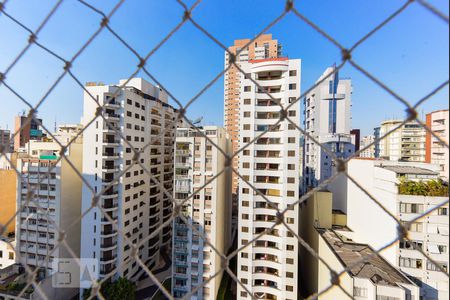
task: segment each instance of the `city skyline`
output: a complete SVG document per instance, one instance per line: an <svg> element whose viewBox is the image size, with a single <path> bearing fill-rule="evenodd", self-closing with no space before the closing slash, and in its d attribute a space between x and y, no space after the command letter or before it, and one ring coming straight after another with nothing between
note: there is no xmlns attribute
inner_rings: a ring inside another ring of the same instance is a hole
<svg viewBox="0 0 450 300"><path fill-rule="evenodd" d="M94 298L134 300L157 299L210 300L236 299L293 300L301 299L438 300L449 299L449 103L449 4L435 0L363 1L238 0L104 1L89 0L21 3L4 0L0 6L0 84L0 176L0 299L87 299Z"/></svg>
<svg viewBox="0 0 450 300"><path fill-rule="evenodd" d="M445 27L432 15L414 3L404 13L402 22L392 21L390 31L380 31L366 41L354 54L355 60L399 94L414 103L444 81L448 72L448 37L442 38ZM223 49L214 44L188 22L174 37L151 57L147 65L149 71L184 105L223 69ZM299 3L297 8L345 46L350 46L399 8L400 4L385 2L374 4L353 3L352 9L326 1L318 6L307 3ZM306 91L326 68L341 60L341 55L338 49L295 17L289 15L267 32L284 43L284 54L291 58L301 58L303 62L302 92ZM281 13L284 5L271 11L252 7L251 3L239 3L240 10L233 12L231 7L217 1L212 1L198 6L195 20L201 24L209 24L208 29L225 45L231 45L234 39L253 37L263 29L269 19L273 19ZM148 9L155 12L155 17L142 19L134 4L125 3L122 9L111 19L110 26L121 35L126 35L126 41L142 55L154 47L179 21L183 7L171 6L169 11L163 3L150 3ZM98 38L103 43L93 43L74 65L73 71L83 84L90 81L114 82L118 78L128 77L136 69L137 59L109 33L103 31ZM348 64L341 71L341 77L351 77L355 85L352 121L352 128L361 128L363 135L371 134L382 120L405 117L404 106ZM100 19L78 4L62 6L39 36L39 41L65 58L71 57L82 43L86 35L96 29ZM62 64L36 47L32 46L21 62L7 75L6 82L33 105L38 101L62 71ZM47 121L44 125L52 130L54 121L61 122L78 123L82 114L82 91L68 75L50 95L38 112ZM223 125L223 76L188 109L188 117L192 119L203 116L205 124ZM27 34L17 34L17 25L5 17L0 19L4 34L0 39L10 45L0 58L0 70L4 70L12 61L15 54L25 45L28 38ZM0 126L13 128L13 120L8 114L16 114L26 108L4 86L0 84L0 98L5 105L0 114ZM24 11L19 3L8 3L7 11L34 28L51 8L47 5L40 5ZM448 97L448 86L419 108L419 114L444 108ZM79 14L85 17L87 21L74 25L70 20ZM143 24L139 26L127 17L129 12L137 15ZM424 52L438 59L428 60L419 59ZM372 59L370 48L381 55L378 61ZM371 12L371 20L360 17L366 10ZM333 21L325 17L332 10L337 17ZM448 12L448 4L438 3L438 8ZM103 10L111 9L110 5L95 3ZM221 24L210 24L211 20L221 18ZM323 10L324 14L315 14L313 8ZM66 31L71 38L57 36ZM132 33L122 28L136 28ZM136 76L149 77L141 72ZM251 14L254 9L259 18ZM164 18L159 17L164 10ZM420 24L416 19L424 20ZM185 51L176 51L180 47Z"/></svg>

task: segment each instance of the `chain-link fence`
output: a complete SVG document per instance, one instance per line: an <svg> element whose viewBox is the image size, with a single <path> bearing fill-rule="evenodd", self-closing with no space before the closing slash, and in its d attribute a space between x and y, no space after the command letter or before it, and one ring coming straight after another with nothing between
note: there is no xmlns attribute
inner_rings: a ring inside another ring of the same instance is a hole
<svg viewBox="0 0 450 300"><path fill-rule="evenodd" d="M95 207L101 211L103 217L108 220L131 247L133 255L124 264L132 260L138 263L168 299L174 299L169 290L165 289L145 263L139 258L138 249L161 231L163 226L169 226L175 217L179 217L215 251L222 261L222 269L186 295L183 299L189 299L198 290L220 273L225 272L254 299L258 298L241 283L230 267L230 262L242 249L258 240L276 226L283 224L298 240L300 245L327 266L326 262L295 232L287 225L284 214L289 208L278 212L276 221L273 227L257 235L247 244L227 255L219 252L198 229L192 226L180 212L183 204L193 198L201 189L197 190L186 199L180 202L173 198L172 191L162 188L165 196L173 202L173 214L160 228L136 244L131 241L99 203L100 197L111 187L120 181L121 177L135 165L139 165L154 183L161 183L144 164L138 159L153 142L151 141L138 151L111 122L105 115L105 108L89 92L72 71L79 57L102 31L108 31L135 56L139 63L135 70L121 86L122 89L140 70L167 92L174 103L178 106L177 121L182 119L194 128L196 128L186 116L191 105L225 74L231 66L235 66L238 71L243 72L236 59L242 50L235 54L229 52L228 48L210 33L207 27L197 23L195 15L196 8L203 1L197 0L190 8L182 0L175 0L184 10L179 23L148 53L139 53L126 41L126 37L120 36L111 25L110 21L126 0L119 0L110 12L103 12L85 0L78 1L93 13L98 15L99 27L71 57L62 57L39 41L39 34L60 7L63 1L57 1L53 7L36 29L29 28L25 22L21 22L8 12L8 1L4 0L0 5L0 18L7 18L29 33L28 43L17 55L7 68L0 71L0 85L7 89L28 107L28 115L20 130L14 131L13 138L34 119L60 147L59 158L48 168L53 169L59 161L66 161L73 169L92 193L92 207L87 211L83 211L74 224L79 221ZM287 110L327 78L325 78L308 89L296 100L286 107L280 106L280 119L275 126L284 122L295 126L305 138L311 139L326 153L332 158L337 168L337 173L314 189L301 196L295 205L302 203L314 193L332 182L341 174L346 176L379 206L398 223L398 235L396 239L376 251L377 254L401 240L407 240L409 227L414 221L403 223L358 183L358 179L350 177L347 173L347 163L363 151L384 139L409 121L416 121L445 147L449 147L448 143L429 128L419 118L417 108L448 85L448 79L415 104L394 92L389 86L373 75L353 58L353 54L366 41L383 28L389 28L389 23L407 10L412 6L419 6L433 14L448 26L448 16L424 0L407 0L391 15L352 45L346 47L297 9L294 0L280 1L274 2L274 7L281 7L281 14L267 25L248 45L254 42L258 37L267 32L289 14L297 17L342 52L341 61L332 73L338 72L346 65L352 66L403 105L407 112L407 118L395 129L376 139L374 143L363 148L348 159L342 160L316 140L289 118ZM187 23L190 23L229 54L229 66L215 77L191 99L185 105L179 100L155 78L146 66L146 62ZM101 119L124 143L134 151L133 163L120 171L120 175L98 192L87 181L70 160L66 151L97 119ZM98 106L97 113L69 143L61 143L40 121L35 115L49 96L65 77L69 77L87 93ZM58 77L41 99L34 106L21 95L21 91L13 88L8 83L8 75L31 47L38 47L61 62L63 67ZM41 298L50 299L51 295L46 295L37 281L39 268L29 268L21 254L20 249L14 249L17 262L22 262L28 281L15 296L21 298L31 287ZM253 186L233 167L232 160L253 143L272 130L272 125L239 151L230 156L201 131L197 129L198 135L203 136L223 154L228 161L225 168L206 183L203 188L215 180L229 169L250 187ZM356 265L369 261L372 257L364 257L339 272L328 267L331 279L329 287L314 294L307 299L316 299L334 287L340 288L349 298L354 298L340 285L340 276ZM51 252L63 247L75 260L79 260L66 241L66 233L52 223L57 232L57 245ZM33 204L39 213L45 215L51 221L48 210L35 201L36 188L28 190L24 207ZM115 275L113 270L99 282L93 282L90 297L104 299L100 287ZM25 211L23 207L18 207L15 215L5 224L0 224L0 235L5 236L7 226L16 222L17 215ZM433 260L419 247L415 247L422 255L448 277L447 271ZM0 155L9 161L6 152L9 144L0 145ZM443 205L448 205L448 200L433 209L422 214L420 218L425 217ZM254 192L270 203L266 196L254 188ZM40 265L45 266L50 261L48 256ZM269 98L279 103L271 94L265 92ZM21 176L21 170L14 169L17 175ZM265 90L254 81L254 83L261 91ZM164 136L166 130L162 129L160 136ZM118 95L112 95L111 99Z"/></svg>

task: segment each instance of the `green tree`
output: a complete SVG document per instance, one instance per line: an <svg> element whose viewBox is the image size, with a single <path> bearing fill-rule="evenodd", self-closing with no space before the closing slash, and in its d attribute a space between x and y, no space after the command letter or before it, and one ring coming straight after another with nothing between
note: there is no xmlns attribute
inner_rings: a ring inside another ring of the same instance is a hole
<svg viewBox="0 0 450 300"><path fill-rule="evenodd" d="M134 283L125 278L121 277L112 283L107 282L107 283L102 284L101 291L102 295L108 300L135 300L135 293L136 287ZM89 299L91 293L91 289L89 289L84 291L83 295L83 299ZM97 297L92 298L97 300Z"/></svg>

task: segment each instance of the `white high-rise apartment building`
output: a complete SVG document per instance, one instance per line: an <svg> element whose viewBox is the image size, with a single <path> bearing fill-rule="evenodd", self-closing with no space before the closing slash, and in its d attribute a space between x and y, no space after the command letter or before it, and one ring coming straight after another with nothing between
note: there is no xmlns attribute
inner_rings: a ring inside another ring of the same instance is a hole
<svg viewBox="0 0 450 300"><path fill-rule="evenodd" d="M438 178L439 166L422 163L352 159L348 165L348 174L355 179L362 187L399 220L406 225L410 221L414 220L409 229L408 238L412 241L402 240L380 252L383 257L406 274L421 287L421 295L423 300L448 299L449 295L449 208L448 203L421 218L422 215L448 201L448 195L436 196L420 196L413 190L407 193L399 190L398 184L403 180L418 181L424 182ZM341 174L328 188L333 194L333 208L343 210L347 215L347 226L353 230L352 236L353 240L369 244L375 249L380 249L398 238L398 223L382 209L362 190ZM436 266L419 252L415 247L420 247L428 256L442 267L447 274L440 272Z"/></svg>
<svg viewBox="0 0 450 300"><path fill-rule="evenodd" d="M182 213L191 226L195 228L204 235L209 243L222 253L226 254L231 241L231 171L226 171L206 187L201 189L208 181L225 169L226 157L209 141L196 130L192 128L178 128L177 133L175 151L175 174L174 197L180 203L197 191L200 191L184 203ZM207 283L205 282L219 272L222 267L220 258L198 233L193 230L180 218L175 218L173 224L172 295L179 299L198 286L204 284L203 288L193 295L192 299L216 300L222 277L222 273ZM231 142L228 137L225 129L214 126L206 126L197 128L226 153L231 154Z"/></svg>
<svg viewBox="0 0 450 300"><path fill-rule="evenodd" d="M300 79L301 61L284 58L275 59L257 60L242 64L246 76L241 75L240 146L245 146L264 131L270 128L270 131L253 143L242 152L239 163L239 173L254 187L272 202L271 207L266 200L240 178L239 188L238 248L246 245L262 232L272 227L277 221L277 207L281 212L299 199L299 162L300 132L286 120L274 126L281 118L279 102L285 108L300 96ZM240 251L238 258L237 278L258 298L284 300L291 299L298 299L298 263L299 242L284 225L276 225L270 233L262 236L257 241ZM298 233L298 205L285 212L285 220L294 233ZM292 121L298 125L300 121L300 103L298 102L290 107L287 114ZM250 295L238 284L237 299L250 299ZM272 100L251 81L250 77L263 87L276 101Z"/></svg>
<svg viewBox="0 0 450 300"><path fill-rule="evenodd" d="M130 146L99 117L84 132L83 159L83 177L94 188L96 193L103 191L99 198L99 204L114 222L115 226L109 221L99 208L95 207L83 217L81 233L81 257L98 259L98 272L100 279L111 273L133 280L142 274L141 268L132 256L132 246L124 239L125 234L133 244L138 246L138 257L151 269L159 262L160 252L171 244L171 226L166 226L150 239L146 240L149 235L154 234L172 215L172 202L167 194L173 194L173 153L176 110L168 104L168 94L161 89L140 78L133 78L124 88L119 87L126 81L122 79L118 85L87 84L86 88L92 96L96 98L104 108L104 115L132 146ZM84 113L82 121L84 127L95 117L98 106L85 91L84 98ZM86 211L92 206L93 193L83 184L82 199L82 212ZM151 173L152 177L138 164L134 164L134 152L132 148L145 151L138 158L140 163ZM119 181L110 186L117 178ZM122 177L117 177L126 170Z"/></svg>
<svg viewBox="0 0 450 300"><path fill-rule="evenodd" d="M401 127L402 120L387 120L382 123L380 127L380 136L382 137L391 131L399 127L398 129L380 141L380 157L390 160L397 161L425 162L425 153L426 131L421 125L414 121L408 122Z"/></svg>
<svg viewBox="0 0 450 300"><path fill-rule="evenodd" d="M65 240L72 251L79 257L80 251L80 224L79 220L81 213L81 194L82 180L73 167L81 174L82 164L82 142L79 138L67 148L66 157L72 163L72 167L64 157L58 162L60 147L57 143L49 142L30 141L29 148L30 152L28 157L17 159L17 168L20 173L17 186L17 203L18 213L16 217L16 245L22 259L20 261L32 267L41 267L43 272L39 274L40 279L46 278L54 273L52 260L62 258L72 258L66 247L58 247L59 230L66 233ZM36 190L32 202L27 202L27 195L31 190Z"/></svg>
<svg viewBox="0 0 450 300"><path fill-rule="evenodd" d="M336 67L329 67L315 83L321 82L313 90L308 93L304 99L304 124L306 132L316 139L319 143L331 151L338 157L344 159L348 157L354 153L355 146L352 142L351 129L351 109L352 87L351 79L340 79L338 72L333 73ZM303 181L303 189L305 192L308 188L317 186L322 182L332 176L334 167L333 161L329 155L311 139L305 136L304 146Z"/></svg>
<svg viewBox="0 0 450 300"><path fill-rule="evenodd" d="M363 158L375 158L375 151L376 145L374 144L375 140L375 136L373 135L369 135L364 137L363 137L361 141L360 148L361 150L367 147L369 147L368 148L362 151L361 151L359 156ZM370 146L370 147L367 146L371 145Z"/></svg>
<svg viewBox="0 0 450 300"><path fill-rule="evenodd" d="M449 149L445 146L440 143L438 139L434 137L431 133L427 132L426 137L426 163L438 164L440 167L440 176L448 182L449 176ZM445 110L441 110L433 112L427 115L426 123L429 128L444 141L448 143L449 141L449 109Z"/></svg>

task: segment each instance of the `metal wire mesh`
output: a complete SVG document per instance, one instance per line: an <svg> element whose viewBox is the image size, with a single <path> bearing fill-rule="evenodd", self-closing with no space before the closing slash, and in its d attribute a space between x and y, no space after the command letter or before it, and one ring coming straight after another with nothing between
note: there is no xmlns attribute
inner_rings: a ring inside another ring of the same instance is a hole
<svg viewBox="0 0 450 300"><path fill-rule="evenodd" d="M99 204L99 199L102 194L120 180L122 176L134 166L139 165L150 178L152 182L160 184L158 180L139 159L146 149L152 145L153 139L139 151L123 135L105 116L105 107L99 104L98 100L90 94L72 70L78 58L102 31L108 31L135 56L138 62L137 68L120 87L124 87L141 70L167 92L172 100L178 105L177 121L181 119L196 128L186 116L189 107L228 71L231 66L244 73L235 60L243 49L234 54L229 52L228 48L210 33L205 26L200 25L195 19L195 9L203 0L198 0L190 7L180 0L176 0L184 11L180 21L151 51L145 54L140 54L121 36L110 26L110 21L126 0L119 0L110 12L104 12L86 1L77 0L99 17L99 27L80 47L70 59L62 57L38 41L39 34L58 9L63 1L58 1L35 30L31 29L8 12L8 1L4 0L0 5L0 17L9 19L29 34L28 44L17 55L7 68L0 73L0 85L4 86L29 108L26 122L13 134L12 139L33 120L40 123L36 116L38 110L64 77L69 77L87 93L98 106L96 116L68 143L63 145L43 124L39 124L61 147L59 157L50 168L51 171L60 161L66 161L83 181L92 193L92 206L88 211L84 211L74 223L78 222L95 207L101 211L103 217L112 223L132 249L132 255L127 262L134 259L168 299L174 299L170 292L160 283L154 274L138 256L138 249L161 231L164 226L168 226L177 217L181 218L187 226L204 240L222 260L222 269L209 279L186 295L183 299L188 299L198 290L220 273L224 271L254 299L258 298L239 281L228 264L244 248L253 243L276 226L282 224L298 239L300 245L328 267L332 279L329 286L315 294L310 295L308 299L316 299L334 287L340 288L349 298L354 298L340 285L340 276L351 269L353 265L346 268L340 272L334 270L299 236L287 225L284 215L288 209L282 211L278 210L278 218L273 227L261 233L242 247L227 255L218 251L199 230L192 226L180 212L183 205L226 171L230 170L270 204L270 200L256 189L233 166L231 160L270 131L272 127L284 122L292 124L306 138L310 139L334 160L338 172L315 189L302 196L294 205L298 205L307 199L315 192L333 181L341 174L345 175L387 214L397 222L398 226L397 238L376 251L376 255L401 240L407 239L409 227L414 221L403 223L364 188L357 180L347 174L347 165L349 161L393 133L395 129L376 139L372 144L365 147L346 160L342 160L316 140L289 118L287 112L292 106L325 80L318 82L285 108L280 104L281 116L277 123L266 130L234 154L230 156L201 131L197 129L198 134L205 138L228 159L227 167L216 175L182 202L175 200L171 192L162 187L163 193L173 202L173 215L160 228L137 244L133 243L104 210ZM183 27L186 23L190 23L202 33L230 55L228 67L216 76L190 100L184 105L149 72L146 63L157 51ZM66 149L98 119L102 119L134 152L133 163L120 172L119 176L102 190L97 193L83 177L67 156ZM424 0L405 0L401 6L386 19L361 38L353 45L346 47L297 9L293 0L277 1L276 5L284 8L279 16L270 22L248 45L252 43L260 36L268 31L288 15L294 15L341 51L341 62L335 69L333 73L337 72L346 65L351 65L362 74L392 96L405 107L408 116L398 128L409 121L416 121L429 133L448 149L449 145L419 119L417 108L439 91L448 86L448 79L415 104L394 92L390 87L368 71L353 58L353 53L366 41L413 5L420 5L448 25L449 20L448 16ZM62 72L40 100L34 106L22 96L20 91L13 88L8 84L8 74L32 46L36 46L63 63ZM36 280L38 268L32 269L26 265L19 248L14 250L17 260L23 263L27 277L27 284L17 296L21 297L30 286L44 299L49 299ZM27 194L25 206L18 208L16 214L5 224L0 224L0 235L5 235L7 226L13 222L29 203L35 204L38 212L47 216L49 212L33 199L37 189L30 189ZM74 259L78 259L66 241L66 233L53 223L59 234L57 246L51 252L61 248L66 249ZM92 282L91 298L97 297L104 300L100 287L114 275L114 270L99 282ZM448 277L448 273L422 250L416 249L429 261ZM11 163L6 155L6 150L9 144L0 145L0 157L4 157ZM448 205L448 200L433 209L422 214L421 219L444 205ZM354 266L369 261L372 257L362 257L360 261L355 261ZM270 93L265 92L269 98L277 102ZM163 129L158 137L164 136L166 130ZM48 256L41 266L48 264ZM22 171L14 169L19 177ZM264 91L256 82L252 82L259 88Z"/></svg>

